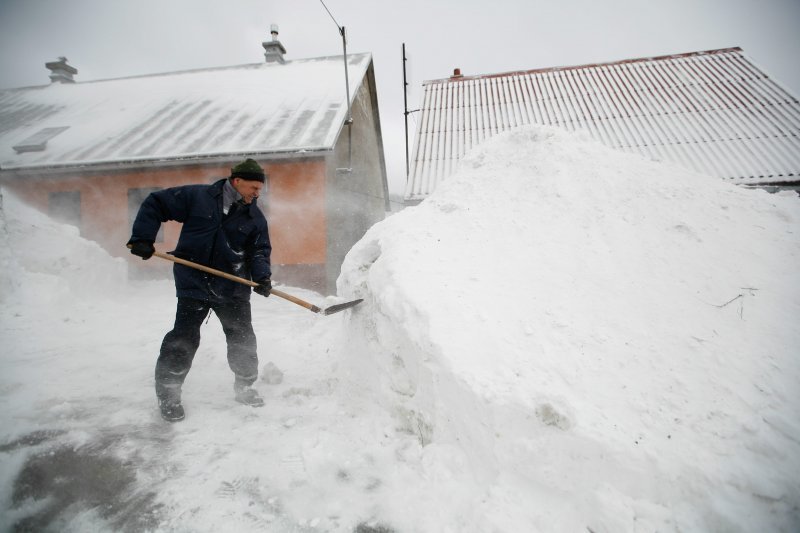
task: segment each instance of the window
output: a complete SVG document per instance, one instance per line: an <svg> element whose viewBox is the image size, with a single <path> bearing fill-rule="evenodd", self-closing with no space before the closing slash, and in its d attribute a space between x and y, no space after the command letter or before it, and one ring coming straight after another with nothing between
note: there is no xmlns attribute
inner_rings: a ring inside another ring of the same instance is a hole
<svg viewBox="0 0 800 533"><path fill-rule="evenodd" d="M81 225L81 196L80 191L62 191L58 192L53 192L49 194L48 205L48 211L51 217L56 221L73 225L80 229Z"/></svg>
<svg viewBox="0 0 800 533"><path fill-rule="evenodd" d="M134 188L128 190L128 203L129 225L132 228L135 219L141 205L150 193L163 189L159 187L146 187L144 188ZM155 242L163 242L163 223L157 234Z"/></svg>
<svg viewBox="0 0 800 533"><path fill-rule="evenodd" d="M64 127L51 127L40 130L35 134L27 138L13 147L13 148L17 153L21 153L39 151L45 151L47 144L47 142L61 133L69 129L69 125Z"/></svg>

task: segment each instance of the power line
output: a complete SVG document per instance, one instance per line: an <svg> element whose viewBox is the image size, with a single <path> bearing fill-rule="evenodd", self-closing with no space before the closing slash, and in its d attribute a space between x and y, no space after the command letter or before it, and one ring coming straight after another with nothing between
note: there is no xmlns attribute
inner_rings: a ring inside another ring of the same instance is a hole
<svg viewBox="0 0 800 533"><path fill-rule="evenodd" d="M347 54L347 40L345 27L339 25L329 9L328 9L323 0L319 0L337 27L342 38L346 93L347 115L345 123L348 127L348 167L340 170L348 172L352 172L352 125L353 121L350 101L349 80Z"/></svg>
<svg viewBox="0 0 800 533"><path fill-rule="evenodd" d="M329 9L328 9L323 0L319 0L325 9L340 31L341 33L341 27L336 20Z"/></svg>

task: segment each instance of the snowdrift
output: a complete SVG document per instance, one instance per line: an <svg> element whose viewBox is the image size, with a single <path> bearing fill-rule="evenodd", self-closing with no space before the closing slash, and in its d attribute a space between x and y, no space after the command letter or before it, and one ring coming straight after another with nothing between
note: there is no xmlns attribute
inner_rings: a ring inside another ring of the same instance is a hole
<svg viewBox="0 0 800 533"><path fill-rule="evenodd" d="M373 227L347 256L338 285L340 296L366 298L349 325L366 335L351 339L339 372L392 413L399 427L419 438L425 491L442 497L437 517L415 518L399 503L388 521L407 531L791 531L800 527L800 403L797 392L800 381L800 287L796 273L800 258L800 200L737 188L712 178L614 151L583 137L537 126L504 134L480 146L433 196Z"/></svg>
<svg viewBox="0 0 800 533"><path fill-rule="evenodd" d="M5 306L14 305L20 307L28 304L35 299L43 299L45 304L54 308L60 305L67 307L99 295L112 293L127 285L127 265L123 259L112 257L97 243L80 237L78 229L72 225L56 222L3 189L0 199L0 261L4 273L0 278L0 300Z"/></svg>

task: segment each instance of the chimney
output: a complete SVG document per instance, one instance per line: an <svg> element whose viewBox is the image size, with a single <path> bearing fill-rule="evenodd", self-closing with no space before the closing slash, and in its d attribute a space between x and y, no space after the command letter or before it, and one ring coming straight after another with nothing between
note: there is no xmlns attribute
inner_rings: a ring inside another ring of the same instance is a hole
<svg viewBox="0 0 800 533"><path fill-rule="evenodd" d="M455 68L451 77L451 79L458 79L463 77L462 73L460 68Z"/></svg>
<svg viewBox="0 0 800 533"><path fill-rule="evenodd" d="M262 45L265 50L265 59L267 63L276 62L283 64L285 61L283 56L286 52L286 50L282 44L278 40L278 25L272 23L271 28L272 41L262 42Z"/></svg>
<svg viewBox="0 0 800 533"><path fill-rule="evenodd" d="M78 70L67 64L67 57L60 56L57 61L45 63L45 67L51 71L50 78L52 83L76 83L72 76L78 73Z"/></svg>

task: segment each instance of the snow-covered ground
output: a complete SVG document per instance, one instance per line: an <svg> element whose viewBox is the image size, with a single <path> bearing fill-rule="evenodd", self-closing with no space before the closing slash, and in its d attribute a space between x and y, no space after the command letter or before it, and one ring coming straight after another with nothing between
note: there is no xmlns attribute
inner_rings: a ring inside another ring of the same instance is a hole
<svg viewBox="0 0 800 533"><path fill-rule="evenodd" d="M483 532L798 531L800 519L800 199L743 190L711 178L613 151L584 138L545 128L526 128L482 144L432 198L373 227L348 255L339 282L339 300L292 288L283 289L322 306L358 296L366 299L357 309L322 317L275 297L252 299L263 374L257 386L267 401L262 409L235 404L222 331L213 314L184 388L187 420L171 425L158 418L152 384L153 365L163 335L171 326L175 302L172 281L128 282L125 263L5 194L0 239L0 403L0 529L67 531Z"/></svg>

